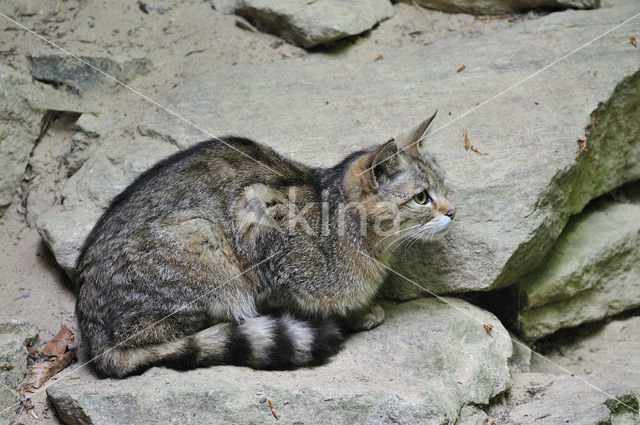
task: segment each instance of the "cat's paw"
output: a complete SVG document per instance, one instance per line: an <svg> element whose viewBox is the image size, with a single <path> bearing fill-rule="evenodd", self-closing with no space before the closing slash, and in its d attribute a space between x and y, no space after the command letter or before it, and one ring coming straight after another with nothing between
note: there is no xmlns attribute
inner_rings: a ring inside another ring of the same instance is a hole
<svg viewBox="0 0 640 425"><path fill-rule="evenodd" d="M370 330L378 326L384 322L385 314L383 309L379 305L375 304L368 310L361 314L354 317L350 320L348 324L349 328L353 331L357 331Z"/></svg>

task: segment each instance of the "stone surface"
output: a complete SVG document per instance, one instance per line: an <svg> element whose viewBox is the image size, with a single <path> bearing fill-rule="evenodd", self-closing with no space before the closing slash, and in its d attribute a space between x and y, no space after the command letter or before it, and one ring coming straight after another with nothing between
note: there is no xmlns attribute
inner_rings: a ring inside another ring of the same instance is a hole
<svg viewBox="0 0 640 425"><path fill-rule="evenodd" d="M88 112L96 113L100 111L100 107L94 99L84 99L72 94L56 89L49 85L32 82L31 78L11 68L0 64L0 217L6 207L11 203L13 196L20 184L31 153L40 135L47 111Z"/></svg>
<svg viewBox="0 0 640 425"><path fill-rule="evenodd" d="M3 12L11 16L15 17L30 16L34 15L43 10L42 4L37 0L3 0Z"/></svg>
<svg viewBox="0 0 640 425"><path fill-rule="evenodd" d="M556 13L538 20L525 22L505 31L465 42L456 41L383 50L384 60L356 64L336 61L333 57L320 54L268 64L222 68L185 81L161 103L214 135L236 134L255 138L290 156L315 166L333 165L351 151L383 141L440 108L440 120L426 143L448 173L451 200L458 210L454 227L443 242L415 246L392 266L419 285L438 293L486 290L509 285L539 264L572 214L579 212L590 199L640 176L639 126L640 59L627 34L640 30L640 21L629 21L624 32L614 32L458 120L450 121L605 31L640 10L640 5L585 12L575 11ZM146 113L139 130L167 146L164 150L131 146L145 139L111 140L82 167L92 168L92 179L74 175L65 188L66 200L43 217L39 230L63 267L70 271L83 239L123 181L131 181L142 168L125 166L133 160L151 165L175 146L185 147L210 136L154 107ZM398 276L391 277L395 297L406 299L420 295L423 290ZM575 159L578 139L591 121L595 123L589 134L588 149ZM464 150L463 128L468 130L471 142L488 156ZM455 73L462 63L466 70Z"/></svg>
<svg viewBox="0 0 640 425"><path fill-rule="evenodd" d="M14 392L23 378L27 365L27 348L26 344L31 340L35 340L38 334L36 328L27 322L17 319L12 319L5 317L0 317L0 367L0 411L0 425L11 424L16 415L16 409L10 407L19 400Z"/></svg>
<svg viewBox="0 0 640 425"><path fill-rule="evenodd" d="M573 327L586 322L593 322L635 307L640 306L640 219L640 205L617 203L609 203L604 206L581 214L572 218L560 237L539 268L528 275L518 284L519 290L520 311L517 320L519 330L526 339L534 340L566 327Z"/></svg>
<svg viewBox="0 0 640 425"><path fill-rule="evenodd" d="M390 0L353 0L349 1L335 0L326 0L314 2L305 2L297 0L211 0L214 7L224 13L233 13L244 17L251 21L256 27L263 31L275 34L292 43L308 48L358 34L370 29L379 22L393 16L393 8Z"/></svg>
<svg viewBox="0 0 640 425"><path fill-rule="evenodd" d="M46 111L32 108L29 102L36 89L28 77L4 65L0 65L0 216L11 202L12 198L20 183L29 159L29 155L39 136L42 122Z"/></svg>
<svg viewBox="0 0 640 425"><path fill-rule="evenodd" d="M606 394L579 380L568 375L547 375L539 373L513 374L512 385L506 405L493 407L496 414L490 418L498 425L529 424L543 425L572 424L619 424L640 425L640 418L637 413L625 407L612 398L614 397L637 410L638 406L638 397L634 392L607 381L599 380L589 381Z"/></svg>
<svg viewBox="0 0 640 425"><path fill-rule="evenodd" d="M400 0L409 3L414 3L424 7L452 13L466 13L478 15L494 15L523 12L530 10L543 9L549 9L553 10L564 9L591 9L600 7L600 0L415 0Z"/></svg>
<svg viewBox="0 0 640 425"><path fill-rule="evenodd" d="M78 253L86 237L112 198L126 188L136 176L152 166L158 158L165 157L177 151L176 146L151 139L145 139L133 142L131 137L113 136L108 143L96 148L96 152L68 181L60 192L61 203L37 219L38 230L48 247L55 253L56 261L71 276ZM94 207L85 209L87 201ZM100 181L99 188L95 184ZM145 156L139 153L145 151Z"/></svg>
<svg viewBox="0 0 640 425"><path fill-rule="evenodd" d="M388 308L386 323L371 331L355 334L346 343L344 349L326 365L289 371L256 371L246 368L227 366L214 367L181 373L165 369L153 369L142 375L124 380L104 380L91 384L63 382L48 389L49 397L65 424L129 424L133 423L164 424L171 418L172 423L264 423L274 420L267 403L259 403L263 396L272 401L282 423L387 423L391 414L399 423L441 424L455 422L462 407L468 405L484 405L507 388L510 375L507 362L512 350L506 331L493 315L461 300L446 298L454 306L432 299L423 299ZM495 325L495 337L488 336L482 325L483 321Z"/></svg>
<svg viewBox="0 0 640 425"><path fill-rule="evenodd" d="M544 351L544 356L552 362L562 366L587 379L607 379L634 390L636 394L640 393L640 331L640 316L635 316L603 323L584 325L578 328L563 330L545 339L545 346L551 349ZM531 371L555 374L559 373L558 367L538 356L533 356L531 364Z"/></svg>
<svg viewBox="0 0 640 425"><path fill-rule="evenodd" d="M509 366L512 373L530 372L531 363L532 359L532 351L527 344L523 342L515 335L510 332L509 334L512 340L513 344L513 354L509 361Z"/></svg>
<svg viewBox="0 0 640 425"><path fill-rule="evenodd" d="M137 74L148 72L151 65L147 58L143 57L131 58L116 58L105 56L79 56L81 60L89 64L84 63L73 57L63 53L53 54L36 54L28 56L32 75L37 80L62 85L75 93L84 93L88 91L102 90L106 87L114 87L119 85L113 80L105 76L94 68L100 70L121 82L128 82Z"/></svg>

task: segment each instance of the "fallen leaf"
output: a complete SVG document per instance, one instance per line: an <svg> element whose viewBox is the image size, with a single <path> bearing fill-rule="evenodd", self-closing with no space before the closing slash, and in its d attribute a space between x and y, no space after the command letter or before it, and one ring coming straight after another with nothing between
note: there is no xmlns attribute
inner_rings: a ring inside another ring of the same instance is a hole
<svg viewBox="0 0 640 425"><path fill-rule="evenodd" d="M279 419L279 417L276 412L273 404L271 400L268 400L268 403L270 408L273 415L276 419Z"/></svg>
<svg viewBox="0 0 640 425"><path fill-rule="evenodd" d="M308 1L306 4L306 5L310 5L316 2L318 0L310 0L312 1Z"/></svg>
<svg viewBox="0 0 640 425"><path fill-rule="evenodd" d="M465 68L466 70L466 65L463 65L459 67L456 71L458 73L464 70Z"/></svg>
<svg viewBox="0 0 640 425"><path fill-rule="evenodd" d="M40 352L46 356L59 356L66 352L68 345L74 340L73 335L66 325L63 325L57 335L48 343L42 348Z"/></svg>
<svg viewBox="0 0 640 425"><path fill-rule="evenodd" d="M470 148L472 151L481 156L485 156L490 154L481 152L476 148L472 145L471 144Z"/></svg>
<svg viewBox="0 0 640 425"><path fill-rule="evenodd" d="M235 24L240 28L251 32L255 32L255 30L252 26L245 22L240 20L236 20Z"/></svg>
<svg viewBox="0 0 640 425"><path fill-rule="evenodd" d="M464 143L464 147L467 152L470 148L470 142L468 137L468 133L467 129L463 129Z"/></svg>
<svg viewBox="0 0 640 425"><path fill-rule="evenodd" d="M489 324L490 323L485 323L483 326L486 332L489 336L493 337L492 333L493 327L494 329L493 325Z"/></svg>
<svg viewBox="0 0 640 425"><path fill-rule="evenodd" d="M384 58L382 54L378 55L374 60L374 62L381 60L385 59Z"/></svg>
<svg viewBox="0 0 640 425"><path fill-rule="evenodd" d="M576 153L574 158L576 159L579 158L583 151L587 150L587 141L585 137L580 137L577 141L579 147L579 151L577 152Z"/></svg>
<svg viewBox="0 0 640 425"><path fill-rule="evenodd" d="M635 37L631 37L630 40L631 44L635 47L637 47L637 42Z"/></svg>
<svg viewBox="0 0 640 425"><path fill-rule="evenodd" d="M43 359L35 363L31 370L31 377L28 384L34 388L39 388L52 377L65 368L71 363L75 356L75 351L67 351L67 352L50 360Z"/></svg>
<svg viewBox="0 0 640 425"><path fill-rule="evenodd" d="M4 370L8 370L6 371L13 369L13 366L11 365L0 365L0 369Z"/></svg>

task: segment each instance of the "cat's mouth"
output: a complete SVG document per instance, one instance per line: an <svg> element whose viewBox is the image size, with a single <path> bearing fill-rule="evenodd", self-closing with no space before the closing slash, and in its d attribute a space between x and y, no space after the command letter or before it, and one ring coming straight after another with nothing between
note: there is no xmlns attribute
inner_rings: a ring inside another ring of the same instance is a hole
<svg viewBox="0 0 640 425"><path fill-rule="evenodd" d="M452 220L449 216L443 215L436 221L428 226L427 230L421 235L421 239L425 241L430 241L439 240L443 238L448 232L451 226Z"/></svg>

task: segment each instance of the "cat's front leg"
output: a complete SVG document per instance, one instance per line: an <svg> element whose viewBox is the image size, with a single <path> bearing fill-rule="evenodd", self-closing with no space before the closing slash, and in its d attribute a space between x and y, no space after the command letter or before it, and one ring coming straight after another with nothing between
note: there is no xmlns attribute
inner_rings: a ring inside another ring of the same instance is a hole
<svg viewBox="0 0 640 425"><path fill-rule="evenodd" d="M377 304L373 304L371 307L363 311L355 312L348 317L345 321L346 327L351 331L356 332L366 330L370 330L378 326L383 323L385 316L384 310Z"/></svg>

